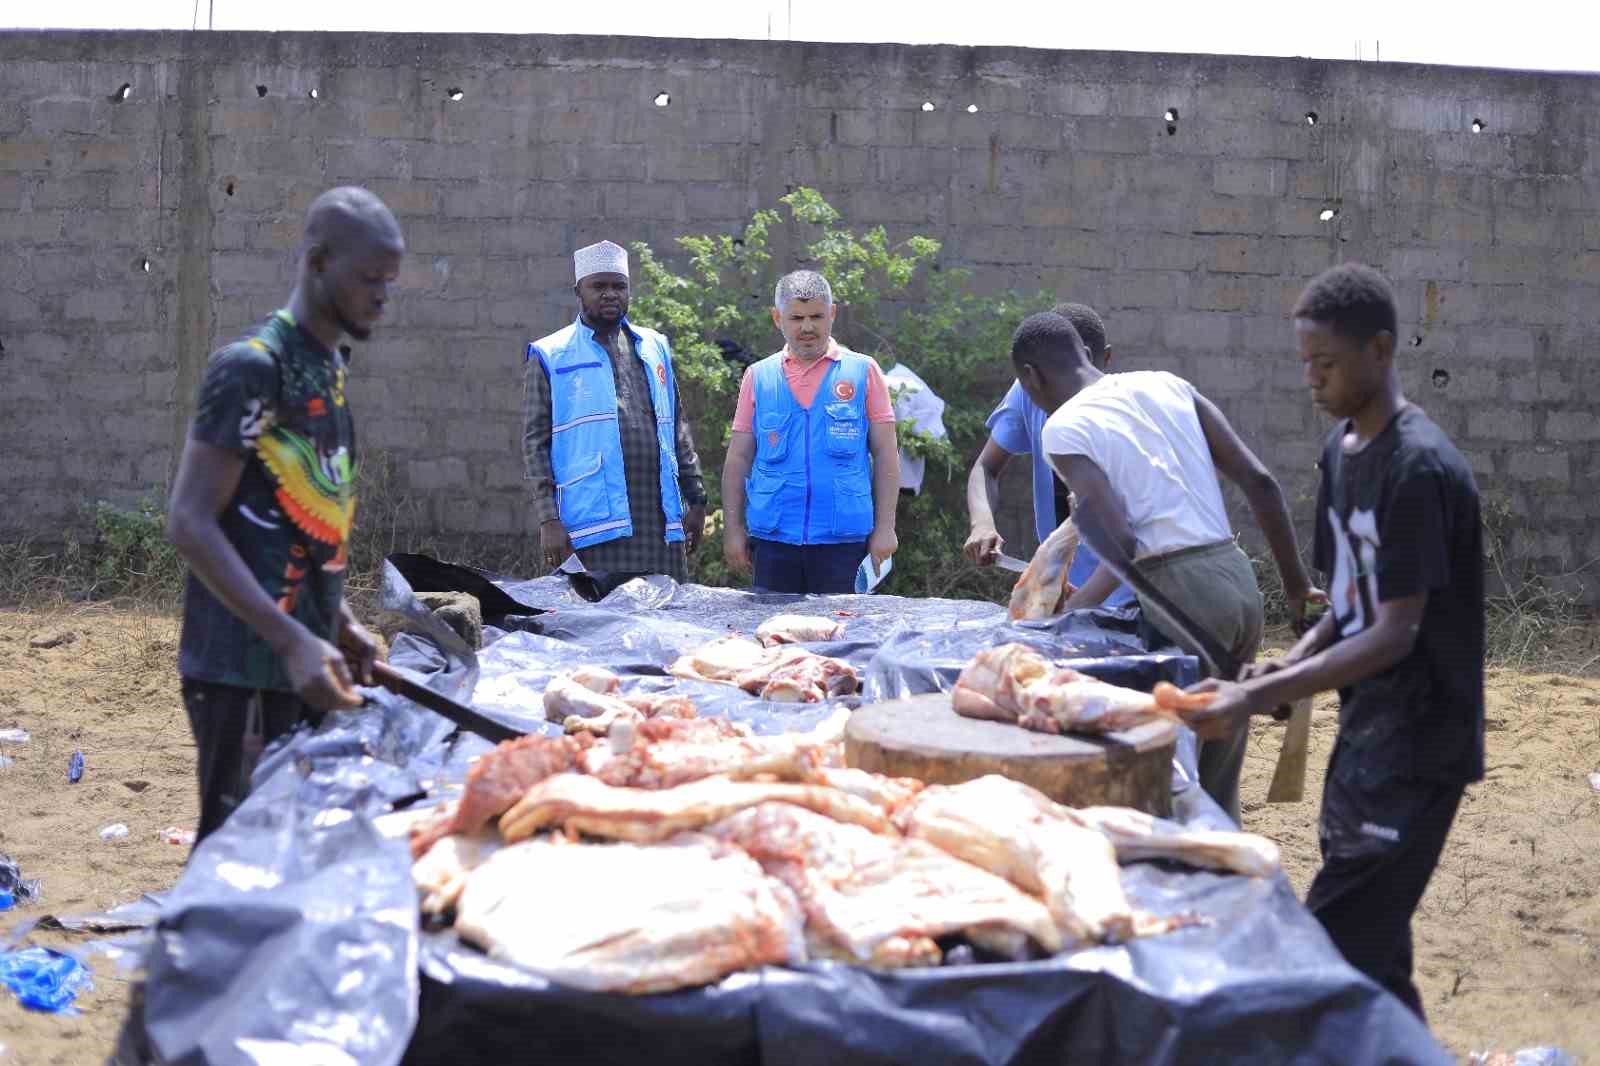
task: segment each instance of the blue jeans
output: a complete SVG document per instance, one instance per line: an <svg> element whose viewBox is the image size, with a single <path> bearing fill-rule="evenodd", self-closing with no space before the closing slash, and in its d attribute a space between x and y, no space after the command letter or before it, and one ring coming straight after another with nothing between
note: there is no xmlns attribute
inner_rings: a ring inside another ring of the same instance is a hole
<svg viewBox="0 0 1600 1066"><path fill-rule="evenodd" d="M856 572L867 553L866 541L837 544L794 545L781 542L752 538L753 588L759 592L826 594L853 594Z"/></svg>

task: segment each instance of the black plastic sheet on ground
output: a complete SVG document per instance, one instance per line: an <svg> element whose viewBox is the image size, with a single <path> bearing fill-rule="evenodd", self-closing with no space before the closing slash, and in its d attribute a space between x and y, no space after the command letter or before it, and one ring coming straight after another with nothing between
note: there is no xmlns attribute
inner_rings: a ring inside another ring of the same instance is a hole
<svg viewBox="0 0 1600 1066"><path fill-rule="evenodd" d="M566 989L499 962L443 933L421 932L406 845L382 836L373 820L443 781L457 781L487 744L410 702L378 692L362 711L336 714L274 746L257 770L254 793L200 848L162 908L149 960L145 1023L159 1058L170 1063L257 1063L287 1061L453 1063L998 1063L1251 1061L1446 1062L1451 1059L1402 1006L1345 964L1281 877L1254 881L1141 862L1124 869L1124 883L1136 903L1158 913L1196 913L1209 924L1163 936L1020 964L968 965L885 973L829 963L735 974L714 986L641 998ZM554 578L497 583L523 608L551 612L522 620L538 631L505 632L477 657L447 630L434 643L407 636L395 641L393 660L512 725L548 732L537 692L552 673L586 662L621 668L630 687L685 685L661 676L668 657L697 635L745 632L780 610L845 616L845 639L829 647L860 665L877 691L904 695L948 687L952 663L997 639L1018 639L1103 676L1190 681L1193 659L1145 652L1128 618L1108 611L1013 627L995 605L872 597L763 597L656 581L625 584L596 606L562 600ZM763 732L808 728L836 705L769 705L727 686L698 684L693 693L706 711L741 718ZM1216 809L1176 771L1176 807L1187 820L1214 819ZM397 571L389 571L384 598L428 628ZM582 900L543 900L531 884L528 901L555 920Z"/></svg>

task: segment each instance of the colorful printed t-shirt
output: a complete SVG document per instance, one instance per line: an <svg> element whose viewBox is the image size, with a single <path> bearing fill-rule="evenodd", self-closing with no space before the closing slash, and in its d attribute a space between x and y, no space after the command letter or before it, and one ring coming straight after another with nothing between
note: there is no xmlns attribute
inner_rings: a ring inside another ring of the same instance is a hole
<svg viewBox="0 0 1600 1066"><path fill-rule="evenodd" d="M239 340L216 352L207 366L190 435L193 439L240 455L246 462L237 490L219 518L221 528L269 596L316 635L331 640L336 634L354 506L355 442L352 417L345 398L346 364L280 310ZM280 658L191 573L186 582L179 668L183 677L249 688L289 691L291 687Z"/></svg>

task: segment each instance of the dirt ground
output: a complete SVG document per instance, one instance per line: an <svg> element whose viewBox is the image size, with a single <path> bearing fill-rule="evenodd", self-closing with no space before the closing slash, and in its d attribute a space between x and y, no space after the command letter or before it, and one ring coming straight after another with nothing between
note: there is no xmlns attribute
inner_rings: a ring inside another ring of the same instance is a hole
<svg viewBox="0 0 1600 1066"><path fill-rule="evenodd" d="M1587 778L1600 768L1600 680L1594 680L1590 633L1578 635L1591 676L1495 670L1489 678L1488 779L1468 792L1443 859L1414 924L1419 984L1435 1031L1456 1054L1553 1043L1584 1061L1600 1061L1600 797ZM40 916L103 910L174 883L188 849L161 842L157 834L170 824L192 829L197 812L190 740L174 677L176 623L158 614L99 606L50 611L0 611L0 729L22 727L32 735L29 744L0 746L16 762L0 771L0 850L19 862L26 877L43 878L43 903L0 913L0 940L17 923ZM102 960L95 965L95 990L79 999L83 1014L73 1017L28 1012L0 990L0 1066L73 1066L104 1061L115 1039L129 986ZM1289 805L1263 803L1278 749L1280 725L1259 723L1252 737L1244 785L1246 826L1280 841L1294 886L1303 893L1317 865L1315 825L1322 773L1335 731L1334 703L1318 702L1306 802ZM75 749L85 752L86 768L81 783L67 783L67 762ZM130 827L127 839L102 843L97 831L118 821ZM51 648L29 647L35 637L71 632L75 639ZM46 945L90 938L40 933L32 939Z"/></svg>

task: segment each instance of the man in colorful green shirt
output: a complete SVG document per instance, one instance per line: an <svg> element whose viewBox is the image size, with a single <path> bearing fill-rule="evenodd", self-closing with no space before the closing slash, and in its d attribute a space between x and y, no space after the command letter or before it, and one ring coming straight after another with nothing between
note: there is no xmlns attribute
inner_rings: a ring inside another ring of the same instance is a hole
<svg viewBox="0 0 1600 1066"><path fill-rule="evenodd" d="M405 249L399 226L385 205L367 190L347 187L326 191L308 209L298 280L286 306L211 356L200 390L197 411L180 462L169 507L168 535L189 566L179 656L184 701L197 746L201 809L199 839L214 831L246 795L255 757L264 745L324 711L360 704L353 681L369 683L376 642L353 618L343 596L348 541L355 505L355 434L345 389L347 366L337 347L344 336L365 341L383 313Z"/></svg>

